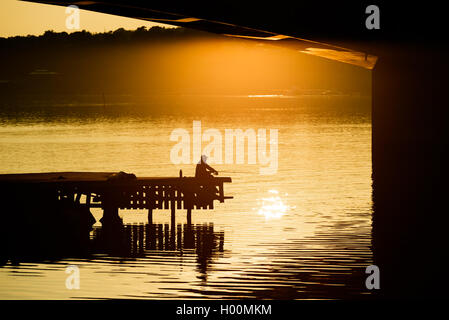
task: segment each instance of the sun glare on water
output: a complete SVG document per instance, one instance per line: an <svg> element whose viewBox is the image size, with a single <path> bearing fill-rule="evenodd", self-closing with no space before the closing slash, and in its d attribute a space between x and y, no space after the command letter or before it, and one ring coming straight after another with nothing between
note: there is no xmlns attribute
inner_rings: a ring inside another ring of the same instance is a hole
<svg viewBox="0 0 449 320"><path fill-rule="evenodd" d="M282 199L279 195L279 191L275 190L269 190L268 192L270 195L261 199L261 205L258 210L258 214L264 216L266 220L278 219L282 218L289 209L294 207L289 206L284 203Z"/></svg>

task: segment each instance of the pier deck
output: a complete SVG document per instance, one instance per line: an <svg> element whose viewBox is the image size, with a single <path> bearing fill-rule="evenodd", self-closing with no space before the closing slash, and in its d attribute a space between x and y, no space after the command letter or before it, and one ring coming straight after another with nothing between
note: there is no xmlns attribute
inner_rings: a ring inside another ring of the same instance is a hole
<svg viewBox="0 0 449 320"><path fill-rule="evenodd" d="M35 193L44 194L46 198L50 198L57 202L68 202L88 208L102 208L104 212L103 218L118 217L118 209L149 209L148 217L150 221L153 209L171 209L173 219L174 217L175 209L186 209L189 216L192 209L213 209L215 200L222 202L233 197L224 196L223 184L232 182L231 177L211 177L207 179L199 179L192 177L137 177L132 174L108 172L55 172L51 173L0 174L0 188L3 194L14 194L16 199L17 194Z"/></svg>

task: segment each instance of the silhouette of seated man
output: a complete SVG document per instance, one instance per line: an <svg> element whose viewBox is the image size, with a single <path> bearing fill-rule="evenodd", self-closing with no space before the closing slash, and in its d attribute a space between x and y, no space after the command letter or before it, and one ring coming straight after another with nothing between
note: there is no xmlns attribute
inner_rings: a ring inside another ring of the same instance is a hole
<svg viewBox="0 0 449 320"><path fill-rule="evenodd" d="M217 171L206 163L208 157L202 154L200 162L196 166L195 177L200 180L201 185L199 186L198 195L198 199L199 203L203 204L207 204L211 202L215 197L216 193L218 192L216 188L213 184L209 183L213 177L212 175L217 175L219 171Z"/></svg>
<svg viewBox="0 0 449 320"><path fill-rule="evenodd" d="M203 179L207 179L212 177L212 175L217 175L219 171L217 171L206 163L207 159L207 155L202 155L201 158L200 162L196 165L195 176L196 178Z"/></svg>

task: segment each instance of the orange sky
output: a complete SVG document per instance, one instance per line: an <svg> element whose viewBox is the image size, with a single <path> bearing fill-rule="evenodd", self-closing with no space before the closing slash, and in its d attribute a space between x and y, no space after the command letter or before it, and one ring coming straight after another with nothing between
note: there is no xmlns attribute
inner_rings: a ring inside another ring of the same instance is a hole
<svg viewBox="0 0 449 320"><path fill-rule="evenodd" d="M48 30L53 30L57 32L67 31L68 33L79 30L68 30L65 25L66 18L65 7L25 2L14 0L0 0L0 37L6 37L20 35L39 35ZM150 27L161 24L97 13L82 10L80 16L80 29L92 32L101 32L115 30L121 27L132 30L142 26Z"/></svg>

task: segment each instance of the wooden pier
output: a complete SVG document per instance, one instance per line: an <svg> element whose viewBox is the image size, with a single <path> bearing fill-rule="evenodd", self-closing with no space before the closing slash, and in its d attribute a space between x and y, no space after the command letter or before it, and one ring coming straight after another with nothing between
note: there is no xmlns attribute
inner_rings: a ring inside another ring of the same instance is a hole
<svg viewBox="0 0 449 320"><path fill-rule="evenodd" d="M193 209L209 210L214 208L214 201L222 202L233 197L224 196L224 183L232 182L231 177L212 177L205 179L200 179L192 177L184 177L181 172L179 177L137 177L132 174L108 172L57 172L53 173L7 174L0 175L0 187L2 202L9 202L11 208L14 203L19 204L26 202L28 207L33 206L30 202L35 201L39 211L43 211L46 204L56 204L63 203L73 207L86 209L95 208L103 208L102 225L119 220L118 209L148 209L148 219L151 224L153 209L170 209L172 222L174 223L176 209L187 209L187 221L191 223L191 214Z"/></svg>

